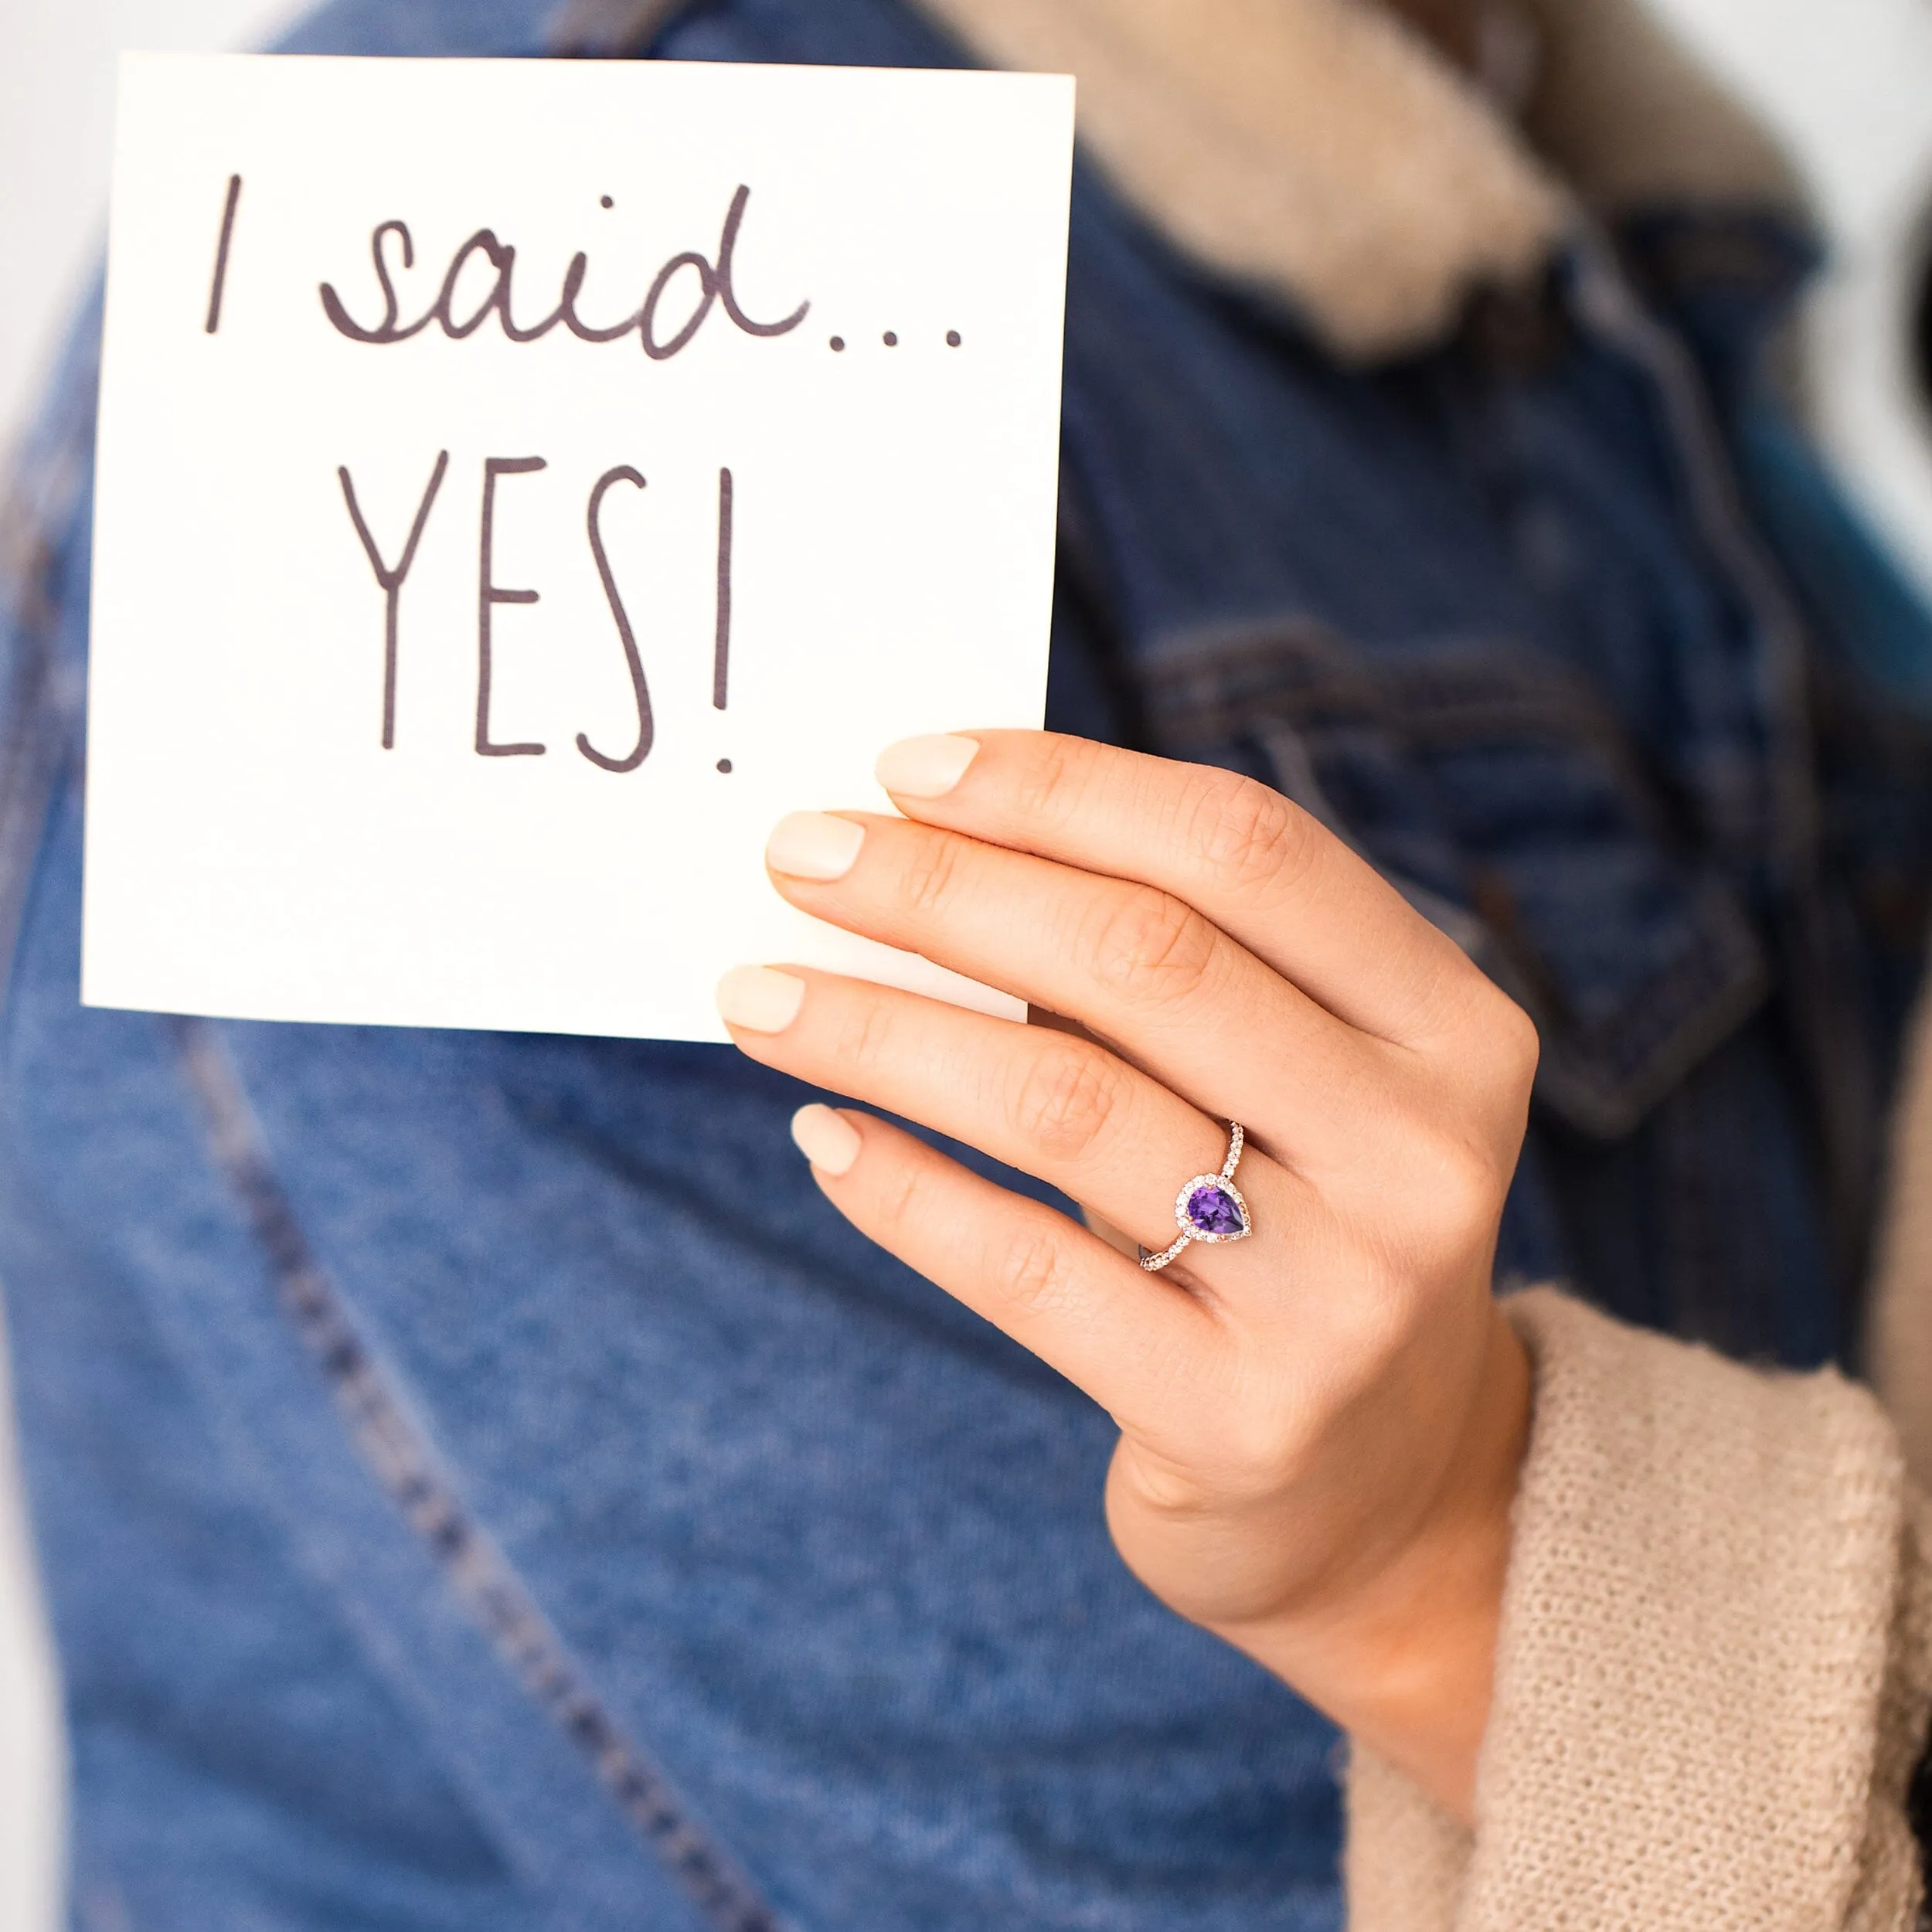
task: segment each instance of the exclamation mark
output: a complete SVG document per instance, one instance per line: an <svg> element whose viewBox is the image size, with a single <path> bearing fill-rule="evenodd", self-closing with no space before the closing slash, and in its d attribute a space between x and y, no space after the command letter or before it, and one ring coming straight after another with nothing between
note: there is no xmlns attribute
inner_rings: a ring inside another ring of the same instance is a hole
<svg viewBox="0 0 1932 1932"><path fill-rule="evenodd" d="M218 331L233 226L242 185L242 177L237 173L230 177L204 331L211 335Z"/></svg>
<svg viewBox="0 0 1932 1932"><path fill-rule="evenodd" d="M714 645L713 706L721 712L727 707L731 621L733 481L730 468L719 469L718 535L716 555L716 622ZM733 770L733 761L727 757L716 760L716 770L726 775Z"/></svg>
<svg viewBox="0 0 1932 1932"><path fill-rule="evenodd" d="M731 622L733 479L729 468L719 471L713 688L713 707L722 711L727 706Z"/></svg>

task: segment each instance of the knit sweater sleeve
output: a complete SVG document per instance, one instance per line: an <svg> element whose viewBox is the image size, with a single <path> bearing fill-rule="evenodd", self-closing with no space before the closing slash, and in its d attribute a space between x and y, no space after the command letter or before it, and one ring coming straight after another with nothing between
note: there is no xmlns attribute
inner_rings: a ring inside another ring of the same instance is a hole
<svg viewBox="0 0 1932 1932"><path fill-rule="evenodd" d="M1506 1304L1535 1365L1535 1420L1515 1515L1492 1713L1478 1768L1475 1831L1465 1830L1393 1770L1359 1750L1349 1770L1347 1876L1353 1932L1702 1932L1717 1926L1823 1932L1910 1932L1923 1896L1910 1791L1932 1712L1932 1512L1906 1476L1893 1433L1872 1397L1832 1372L1800 1376L1747 1369L1704 1350L1624 1327L1552 1291L1533 1290Z"/></svg>

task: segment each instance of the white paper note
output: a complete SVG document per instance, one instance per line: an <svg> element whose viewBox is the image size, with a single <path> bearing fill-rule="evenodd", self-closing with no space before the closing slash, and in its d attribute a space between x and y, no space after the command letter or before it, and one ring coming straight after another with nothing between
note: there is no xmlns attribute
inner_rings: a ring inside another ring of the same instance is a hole
<svg viewBox="0 0 1932 1932"><path fill-rule="evenodd" d="M760 855L772 823L795 808L887 808L869 774L882 746L910 733L1041 721L1051 588L1073 83L1054 77L719 65L134 56L121 70L101 406L90 699L83 997L90 1004L259 1018L719 1039L712 986L740 961L812 962L1012 1013L1006 997L804 918L770 890Z"/></svg>

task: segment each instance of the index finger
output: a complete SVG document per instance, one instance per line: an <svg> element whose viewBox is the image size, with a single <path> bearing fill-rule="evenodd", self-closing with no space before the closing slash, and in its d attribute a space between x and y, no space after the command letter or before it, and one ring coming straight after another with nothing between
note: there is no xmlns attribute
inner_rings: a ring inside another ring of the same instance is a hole
<svg viewBox="0 0 1932 1932"><path fill-rule="evenodd" d="M906 740L887 748L877 762L878 780L906 816L1094 872L1152 885L1187 903L1348 1025L1398 1044L1420 1045L1456 1028L1492 987L1451 940L1425 920L1377 872L1308 812L1256 781L1213 767L1183 764L1060 734L1013 730Z"/></svg>

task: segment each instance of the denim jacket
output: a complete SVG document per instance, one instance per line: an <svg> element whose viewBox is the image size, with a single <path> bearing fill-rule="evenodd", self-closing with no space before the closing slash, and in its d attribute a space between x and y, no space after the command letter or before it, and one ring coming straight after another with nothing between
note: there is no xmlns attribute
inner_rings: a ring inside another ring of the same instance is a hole
<svg viewBox="0 0 1932 1932"><path fill-rule="evenodd" d="M27 1470L66 1684L75 1784L74 1910L85 1932L765 1927L1233 1932L1339 1923L1333 1733L1277 1681L1155 1604L1111 1553L1099 1505L1113 1428L1080 1393L850 1231L821 1200L785 1135L797 1087L719 1048L595 1039L182 1021L77 1005L81 744L97 315L78 328L15 489L1 621L0 929L11 964L0 1039L0 1236ZM1932 643L1925 621L1758 383L1757 350L1808 264L1802 240L1768 219L1662 215L1612 237L1580 230L1537 289L1480 301L1451 341L1372 369L1342 366L1291 314L1192 270L1082 169L1072 230L1053 725L1253 773L1321 816L1527 1004L1543 1033L1544 1070L1498 1262L1505 1281L1560 1277L1613 1311L1749 1355L1815 1363L1853 1345L1880 1130L1920 955L1932 837ZM961 57L892 0L719 0L679 13L654 51L683 58L939 65ZM539 0L332 0L289 43L304 51L509 55L545 50Z"/></svg>

